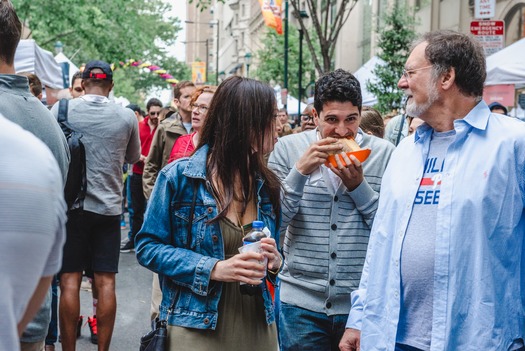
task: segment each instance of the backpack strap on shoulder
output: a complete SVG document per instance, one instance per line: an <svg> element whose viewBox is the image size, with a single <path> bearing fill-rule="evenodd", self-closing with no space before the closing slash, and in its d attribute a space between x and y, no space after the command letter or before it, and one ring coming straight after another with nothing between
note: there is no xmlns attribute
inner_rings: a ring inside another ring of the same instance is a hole
<svg viewBox="0 0 525 351"><path fill-rule="evenodd" d="M61 99L59 102L58 118L58 122L60 123L67 122L68 118L68 106L69 100L67 99Z"/></svg>

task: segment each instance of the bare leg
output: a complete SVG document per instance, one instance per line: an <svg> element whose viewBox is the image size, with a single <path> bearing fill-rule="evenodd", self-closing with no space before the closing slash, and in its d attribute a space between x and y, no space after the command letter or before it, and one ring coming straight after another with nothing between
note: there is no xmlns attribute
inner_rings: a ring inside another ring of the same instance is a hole
<svg viewBox="0 0 525 351"><path fill-rule="evenodd" d="M67 351L74 351L76 347L77 329L77 325L80 312L80 298L79 294L82 277L82 272L75 272L71 273L62 273L60 277L60 286L59 317L60 331L62 343L62 350Z"/></svg>
<svg viewBox="0 0 525 351"><path fill-rule="evenodd" d="M115 321L116 311L115 277L115 273L95 272L95 277L94 281L98 294L97 318L98 340L98 351L108 351L110 346Z"/></svg>

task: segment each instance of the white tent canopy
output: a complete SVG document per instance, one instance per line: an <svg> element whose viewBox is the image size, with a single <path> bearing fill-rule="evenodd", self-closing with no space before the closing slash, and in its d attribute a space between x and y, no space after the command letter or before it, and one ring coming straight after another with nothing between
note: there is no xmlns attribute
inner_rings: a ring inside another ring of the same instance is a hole
<svg viewBox="0 0 525 351"><path fill-rule="evenodd" d="M525 53L525 38L524 38L501 50L486 58L487 68L487 77L484 85L514 84L518 88L525 87L525 65L524 61Z"/></svg>
<svg viewBox="0 0 525 351"><path fill-rule="evenodd" d="M17 48L15 55L15 69L17 73L22 72L28 72L36 74L45 86L55 89L62 89L63 87L62 73L60 65L55 60L52 54L48 51L44 50L38 46L34 40L30 39L28 40L21 40Z"/></svg>
<svg viewBox="0 0 525 351"><path fill-rule="evenodd" d="M60 64L60 63L67 62L69 65L69 78L71 79L74 74L79 71L79 68L66 56L62 53L58 53L55 57L56 62Z"/></svg>
<svg viewBox="0 0 525 351"><path fill-rule="evenodd" d="M367 86L367 82L375 83L378 79L373 72L377 65L381 66L385 64L383 60L376 56L374 56L369 60L354 73L354 75L360 83L362 96L362 106L372 106L377 103L377 99L375 95L368 91Z"/></svg>
<svg viewBox="0 0 525 351"><path fill-rule="evenodd" d="M305 108L306 108L307 104L301 102L299 107L299 103L298 99L288 94L287 97L287 111L289 115L300 115ZM277 101L278 109L283 108L283 106L281 94L281 89L280 85L276 85L274 88L275 93Z"/></svg>

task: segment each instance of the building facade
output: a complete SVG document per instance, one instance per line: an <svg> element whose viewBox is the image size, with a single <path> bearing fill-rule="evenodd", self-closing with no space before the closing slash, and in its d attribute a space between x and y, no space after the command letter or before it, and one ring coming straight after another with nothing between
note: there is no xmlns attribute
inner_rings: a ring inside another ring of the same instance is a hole
<svg viewBox="0 0 525 351"><path fill-rule="evenodd" d="M196 7L196 3L195 1L186 5L186 18L185 23L186 29L185 34L185 58L186 62L191 68L192 62L205 62L207 68L206 72L208 77L214 71L214 67L212 63L214 62L215 54L213 54L213 48L215 44L216 32L216 26L213 21L213 10L207 9L202 11ZM209 77L206 78L209 82Z"/></svg>
<svg viewBox="0 0 525 351"><path fill-rule="evenodd" d="M440 29L449 29L466 33L470 33L470 24L474 19L474 0L360 0L352 12L339 37L334 59L336 68L343 68L353 72L378 52L377 44L378 38L377 31L382 25L382 18L391 6L396 3L405 5L414 11L414 15L418 20L416 31L420 33ZM525 0L496 0L496 10L494 20L505 20L505 47L525 37Z"/></svg>

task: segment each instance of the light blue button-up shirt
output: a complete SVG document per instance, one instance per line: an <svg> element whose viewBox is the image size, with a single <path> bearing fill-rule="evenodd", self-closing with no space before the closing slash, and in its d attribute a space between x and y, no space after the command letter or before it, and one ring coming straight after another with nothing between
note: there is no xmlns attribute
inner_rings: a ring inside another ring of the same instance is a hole
<svg viewBox="0 0 525 351"><path fill-rule="evenodd" d="M465 118L455 121L456 138L449 147L446 154L436 221L436 231L431 350L513 350L525 336L525 248L524 244L525 224L525 123L497 114L492 114L484 102L479 102ZM383 177L382 190L368 248L367 256L359 289L352 293L352 307L346 327L361 330L361 350L394 350L401 300L400 262L402 245L423 172L433 130L426 124L418 129L414 135L403 140L393 154Z"/></svg>

